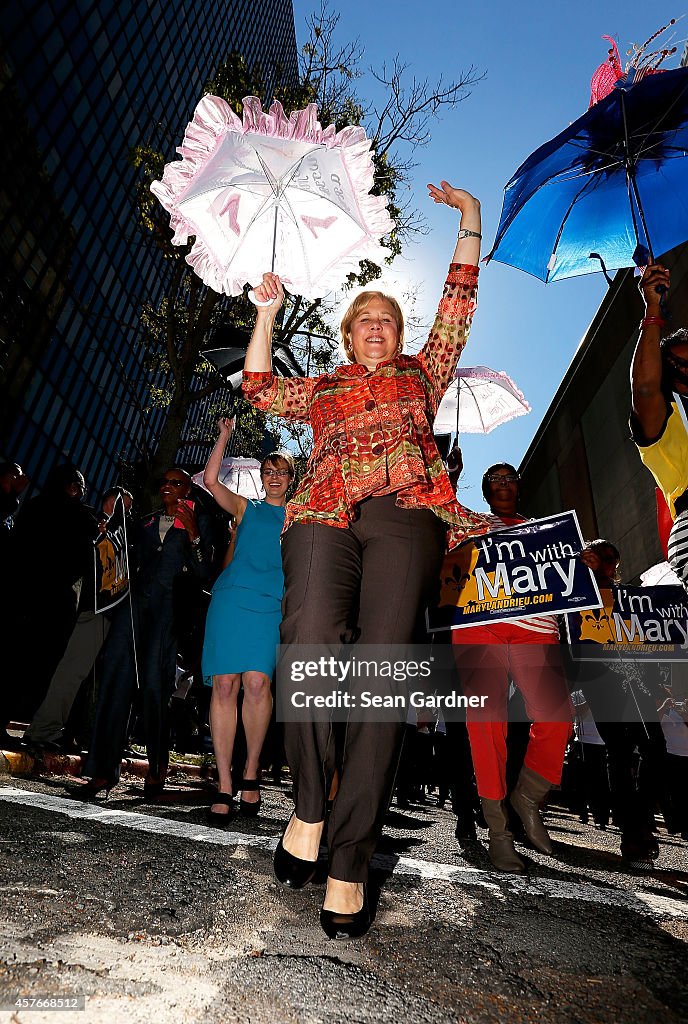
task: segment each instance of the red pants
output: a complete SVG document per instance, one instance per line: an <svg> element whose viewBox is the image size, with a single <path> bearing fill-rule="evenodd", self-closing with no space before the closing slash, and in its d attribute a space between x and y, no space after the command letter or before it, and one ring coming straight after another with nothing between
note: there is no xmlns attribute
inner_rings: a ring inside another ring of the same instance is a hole
<svg viewBox="0 0 688 1024"><path fill-rule="evenodd" d="M509 681L513 681L523 695L528 715L532 722L524 765L554 784L560 784L565 750L572 731L573 714L558 641L554 637L501 623L488 627L469 627L453 631L452 639L457 667L465 696L487 696L483 708L467 708L467 725L478 791L481 797L500 800L506 796L507 727L508 723L507 705Z"/></svg>

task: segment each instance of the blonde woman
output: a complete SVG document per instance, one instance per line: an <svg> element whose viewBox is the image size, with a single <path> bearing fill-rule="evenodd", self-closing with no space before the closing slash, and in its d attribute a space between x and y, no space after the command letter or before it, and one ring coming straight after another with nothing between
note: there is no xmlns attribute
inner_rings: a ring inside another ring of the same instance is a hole
<svg viewBox="0 0 688 1024"><path fill-rule="evenodd" d="M472 195L443 181L440 188L429 186L432 199L460 212L459 236L436 319L427 342L416 356L403 355L404 321L397 301L374 290L359 295L342 319L342 341L348 363L318 378L276 378L271 369L271 332L284 296L281 283L275 274L265 274L256 296L271 305L259 309L245 362L244 394L259 408L283 417L311 422L315 443L304 477L287 507L282 547L285 581L284 615L281 630L282 644L339 644L343 638L363 644L405 644L412 639L424 604L437 579L448 533L451 544L485 529L482 517L463 509L457 502L432 434L432 420L465 344L476 301L480 232L480 205ZM320 924L330 937L356 937L368 930L370 918L365 884L396 771L403 723L351 721L347 723L336 793L328 827L329 873ZM275 854L277 879L292 887L304 886L314 875L329 789L335 773L335 741L331 722L285 722L285 748L294 783L295 811Z"/></svg>

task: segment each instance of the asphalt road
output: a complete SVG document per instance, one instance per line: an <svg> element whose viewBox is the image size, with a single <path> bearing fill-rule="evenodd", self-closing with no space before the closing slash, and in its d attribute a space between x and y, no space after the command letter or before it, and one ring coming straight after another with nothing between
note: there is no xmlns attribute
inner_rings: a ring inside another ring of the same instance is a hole
<svg viewBox="0 0 688 1024"><path fill-rule="evenodd" d="M165 806L144 805L141 781L121 785L105 804L84 805L69 798L76 780L32 780L4 777L0 786L0 1021L188 1024L363 1022L509 1024L668 1024L688 1020L688 845L661 832L661 858L652 874L633 874L619 860L617 831L595 832L561 810L548 813L548 824L556 846L555 858L526 850L530 871L526 879L495 874L479 849L469 863L457 851L452 813L427 805L400 812L393 807L375 862L376 917L369 935L355 942L330 942L320 930L317 916L324 888L318 882L297 893L283 889L272 879L271 852L291 809L286 788L266 786L262 816L217 831L204 825L205 792L200 784L180 785ZM87 998L85 1011L7 1010L18 997Z"/></svg>

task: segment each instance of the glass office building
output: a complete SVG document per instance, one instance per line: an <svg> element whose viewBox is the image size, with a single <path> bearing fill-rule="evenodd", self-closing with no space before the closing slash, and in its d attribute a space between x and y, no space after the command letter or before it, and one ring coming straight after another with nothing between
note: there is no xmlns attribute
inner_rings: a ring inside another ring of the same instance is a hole
<svg viewBox="0 0 688 1024"><path fill-rule="evenodd" d="M157 304L169 269L157 250L135 225L136 173L128 160L131 147L149 143L171 158L208 78L231 51L240 51L250 65L259 61L267 77L277 65L296 76L297 55L291 0L114 0L27 0L6 7L2 29L2 134L6 155L0 191L1 302L0 315L0 369L3 397L0 413L0 457L20 461L39 486L52 464L70 459L83 469L93 492L114 480L118 458L134 459L146 432L156 432L155 417L146 416L148 377L142 365L142 330L137 319L143 300Z"/></svg>

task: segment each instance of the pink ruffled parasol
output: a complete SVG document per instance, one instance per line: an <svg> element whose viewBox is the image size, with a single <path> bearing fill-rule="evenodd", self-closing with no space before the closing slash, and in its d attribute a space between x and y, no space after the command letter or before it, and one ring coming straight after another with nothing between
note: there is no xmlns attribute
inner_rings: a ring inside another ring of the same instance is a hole
<svg viewBox="0 0 688 1024"><path fill-rule="evenodd" d="M457 433L487 433L502 424L531 411L531 407L513 380L504 371L496 371L484 366L457 368L454 380L445 393L438 409L433 428L436 434Z"/></svg>
<svg viewBox="0 0 688 1024"><path fill-rule="evenodd" d="M187 260L206 285L223 294L239 295L247 282L256 286L266 270L274 269L290 292L313 300L340 286L350 272L357 272L362 259L380 264L386 254L379 240L394 228L383 197L369 195L374 183L371 143L362 127L350 126L337 133L333 124L324 130L318 121L315 103L287 117L277 101L266 114L256 96L243 99L243 122L220 97L206 96L198 104L179 150L182 159L166 165L162 180L152 183L151 190L170 214L174 245L185 245L191 235L196 239Z"/></svg>

